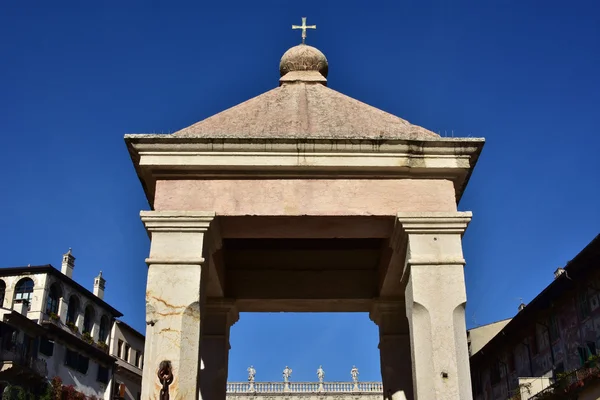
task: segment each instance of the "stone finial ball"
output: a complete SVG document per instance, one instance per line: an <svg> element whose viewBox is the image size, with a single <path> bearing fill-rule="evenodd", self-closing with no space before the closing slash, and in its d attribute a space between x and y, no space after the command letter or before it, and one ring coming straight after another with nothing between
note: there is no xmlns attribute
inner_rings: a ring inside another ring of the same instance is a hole
<svg viewBox="0 0 600 400"><path fill-rule="evenodd" d="M283 55L280 62L280 76L283 76L289 72L294 71L318 71L325 77L327 77L328 71L328 63L324 54L316 48L305 44L301 44L288 49Z"/></svg>

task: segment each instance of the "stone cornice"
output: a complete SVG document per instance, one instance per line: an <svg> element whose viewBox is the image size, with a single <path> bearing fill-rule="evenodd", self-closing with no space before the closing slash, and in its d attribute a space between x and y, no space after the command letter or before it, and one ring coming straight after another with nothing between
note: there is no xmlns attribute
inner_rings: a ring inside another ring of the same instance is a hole
<svg viewBox="0 0 600 400"><path fill-rule="evenodd" d="M206 232L215 216L215 212L183 211L141 211L140 214L141 219L149 233L156 232Z"/></svg>
<svg viewBox="0 0 600 400"><path fill-rule="evenodd" d="M363 140L341 139L260 139L202 138L175 137L171 135L126 135L125 140L150 204L154 202L154 187L157 179L168 178L218 177L222 179L230 179L242 177L265 178L326 178L331 179L354 178L426 178L449 179L455 183L457 200L460 198L484 144L484 138L443 138L427 140L410 140L368 139Z"/></svg>
<svg viewBox="0 0 600 400"><path fill-rule="evenodd" d="M454 233L463 234L467 227L472 217L472 212L424 212L420 213L397 213L397 221L401 226L401 230L408 234L449 234Z"/></svg>

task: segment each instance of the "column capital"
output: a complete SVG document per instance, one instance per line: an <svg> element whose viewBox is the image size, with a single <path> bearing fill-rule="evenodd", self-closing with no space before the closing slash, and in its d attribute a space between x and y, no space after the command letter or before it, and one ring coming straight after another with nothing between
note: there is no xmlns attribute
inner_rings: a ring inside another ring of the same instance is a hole
<svg viewBox="0 0 600 400"><path fill-rule="evenodd" d="M400 225L400 230L408 234L433 234L437 233L446 234L454 233L463 234L467 227L472 217L472 212L401 212L397 214L396 223Z"/></svg>
<svg viewBox="0 0 600 400"><path fill-rule="evenodd" d="M372 321L379 326L383 323L383 318L391 314L394 315L405 315L405 311L406 307L404 299L383 299L374 299L371 305L369 316Z"/></svg>
<svg viewBox="0 0 600 400"><path fill-rule="evenodd" d="M215 298L206 299L207 301L204 308L204 312L210 315L216 315L220 314L226 317L227 327L233 326L239 319L239 312L235 300L229 299Z"/></svg>
<svg viewBox="0 0 600 400"><path fill-rule="evenodd" d="M140 216L148 233L157 232L206 232L216 215L215 212L193 211L141 211Z"/></svg>

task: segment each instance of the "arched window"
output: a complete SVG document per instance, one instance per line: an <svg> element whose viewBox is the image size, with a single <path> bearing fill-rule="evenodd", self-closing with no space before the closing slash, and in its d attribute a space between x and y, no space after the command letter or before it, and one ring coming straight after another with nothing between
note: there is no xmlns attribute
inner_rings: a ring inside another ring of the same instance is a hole
<svg viewBox="0 0 600 400"><path fill-rule="evenodd" d="M79 310L79 300L76 295L72 295L69 300L67 316L66 322L69 323L76 324L77 317Z"/></svg>
<svg viewBox="0 0 600 400"><path fill-rule="evenodd" d="M15 289L15 300L25 300L29 302L29 305L31 305L33 294L34 283L32 279L28 278L24 278L17 282Z"/></svg>
<svg viewBox="0 0 600 400"><path fill-rule="evenodd" d="M59 301L62 296L59 285L57 283L53 283L50 288L47 299L46 306L46 314L58 314Z"/></svg>
<svg viewBox="0 0 600 400"><path fill-rule="evenodd" d="M99 333L98 339L106 343L107 341L108 335L109 323L108 319L106 315L103 315L100 320Z"/></svg>
<svg viewBox="0 0 600 400"><path fill-rule="evenodd" d="M93 325L94 317L95 313L93 307L90 305L88 305L85 310L84 317L83 329L83 333L91 333Z"/></svg>
<svg viewBox="0 0 600 400"><path fill-rule="evenodd" d="M0 307L2 307L4 302L6 287L6 285L4 281L2 280L0 280Z"/></svg>

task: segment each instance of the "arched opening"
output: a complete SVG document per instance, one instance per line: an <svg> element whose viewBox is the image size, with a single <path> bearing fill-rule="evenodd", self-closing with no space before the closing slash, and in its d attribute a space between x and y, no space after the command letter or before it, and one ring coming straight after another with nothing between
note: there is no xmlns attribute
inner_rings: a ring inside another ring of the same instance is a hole
<svg viewBox="0 0 600 400"><path fill-rule="evenodd" d="M98 339L101 341L106 343L108 338L109 322L108 317L104 314L101 318L100 322L99 331L99 335Z"/></svg>
<svg viewBox="0 0 600 400"><path fill-rule="evenodd" d="M53 314L58 315L59 302L61 297L62 297L62 293L60 287L57 283L53 283L50 287L47 298L46 305L46 314L50 315Z"/></svg>
<svg viewBox="0 0 600 400"><path fill-rule="evenodd" d="M352 370L355 365L359 370L358 383L361 389L374 395L381 392L381 370L379 349L379 330L376 324L371 321L366 313L361 312L351 313L285 313L242 313L238 322L231 328L230 339L228 390L235 392L237 387L247 389L251 380L256 382L255 390L261 392L273 387L285 388L283 374L286 366L291 369L289 379L291 392L303 391L305 387L317 389L322 378L325 393L332 391L354 390Z"/></svg>
<svg viewBox="0 0 600 400"><path fill-rule="evenodd" d="M2 280L0 280L0 307L3 307L4 300L5 296L6 288L6 283Z"/></svg>
<svg viewBox="0 0 600 400"><path fill-rule="evenodd" d="M66 322L72 324L76 324L77 317L79 310L79 300L77 296L76 295L72 295L69 300L67 316Z"/></svg>
<svg viewBox="0 0 600 400"><path fill-rule="evenodd" d="M87 305L85 309L84 316L83 329L83 333L91 333L92 330L95 313L93 308L91 305Z"/></svg>
<svg viewBox="0 0 600 400"><path fill-rule="evenodd" d="M14 298L16 302L17 301L24 300L28 302L30 307L33 296L34 283L32 279L28 278L22 278L16 285L15 290L15 294Z"/></svg>

